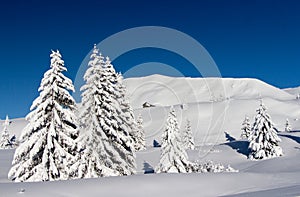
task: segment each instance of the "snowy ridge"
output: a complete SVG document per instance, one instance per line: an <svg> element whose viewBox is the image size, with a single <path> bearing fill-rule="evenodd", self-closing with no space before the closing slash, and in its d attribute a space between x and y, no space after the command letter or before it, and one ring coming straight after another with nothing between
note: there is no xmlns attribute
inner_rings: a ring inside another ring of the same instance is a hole
<svg viewBox="0 0 300 197"><path fill-rule="evenodd" d="M186 78L182 77L178 78L170 77L159 75L152 75L147 77L135 78L129 78L124 81L127 86L127 90L131 100L132 106L135 108L141 108L142 104L146 102L160 106L167 106L185 103L193 103L202 102L219 101L231 98L232 99L255 99L269 97L278 100L291 100L295 97L283 90L282 90L257 79L245 78L240 79L228 78Z"/></svg>
<svg viewBox="0 0 300 197"><path fill-rule="evenodd" d="M288 93L293 95L297 95L300 94L300 85L299 87L291 88L287 88L283 89L284 91Z"/></svg>

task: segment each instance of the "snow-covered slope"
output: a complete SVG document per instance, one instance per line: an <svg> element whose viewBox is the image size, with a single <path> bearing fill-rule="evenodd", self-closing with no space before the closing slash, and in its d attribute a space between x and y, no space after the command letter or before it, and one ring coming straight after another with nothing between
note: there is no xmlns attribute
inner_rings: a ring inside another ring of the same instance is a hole
<svg viewBox="0 0 300 197"><path fill-rule="evenodd" d="M230 101L225 101L213 103L208 102L206 103L194 103L188 104L188 108L184 109L179 105L175 106L180 127L183 129L185 125L186 118L190 119L193 133L194 133L196 145L209 144L216 144L226 142L225 132L233 136L234 138L239 139L241 132L241 126L245 116L246 115L250 117L251 124L253 123L256 110L259 105L259 100L228 100ZM286 119L288 118L294 130L300 130L300 121L297 119L300 118L300 106L298 101L294 100L284 102L269 98L265 98L264 102L269 109L268 112L270 114L275 125L278 130L283 131L285 126ZM136 114L142 114L144 121L144 125L146 133L146 140L148 145L151 145L154 139L160 141L161 134L165 127L165 121L170 107L155 107L135 110Z"/></svg>
<svg viewBox="0 0 300 197"><path fill-rule="evenodd" d="M229 133L236 138L239 138L241 125L245 115L249 116L252 122L261 98L265 102L276 126L280 130L284 130L284 125L287 118L290 120L294 129L300 129L300 121L297 120L300 118L300 103L294 96L282 90L256 79L208 78L177 78L155 75L146 77L126 79L127 89L131 99L131 103L135 109L136 114L142 114L144 121L147 138L147 144L150 146L154 139L159 141L161 133L164 128L165 121L169 110L169 106L174 105L178 115L179 123L183 129L186 118L190 119L195 137L196 144L214 144L224 142L226 139L224 133ZM145 101L156 106L151 108L141 108Z"/></svg>
<svg viewBox="0 0 300 197"><path fill-rule="evenodd" d="M288 93L294 95L299 95L300 93L300 86L298 87L293 88L289 88L283 89L283 90Z"/></svg>
<svg viewBox="0 0 300 197"><path fill-rule="evenodd" d="M125 79L125 83L127 86L127 90L130 96L132 104L134 108L141 108L143 103L148 102L160 106L167 106L185 103L207 102L212 101L219 101L230 98L235 99L255 99L269 97L278 100L291 100L295 97L282 90L256 79L245 78L241 79L225 78L177 78L158 75L152 75L146 77Z"/></svg>
<svg viewBox="0 0 300 197"><path fill-rule="evenodd" d="M169 111L169 106L175 105L175 107L181 128L183 128L187 118L191 120L192 129L195 136L195 141L197 145L202 144L210 144L221 143L226 140L224 132L227 132L237 138L240 136L240 128L245 115L249 116L251 123L259 105L259 99L262 98L269 110L274 122L279 130L284 130L284 125L287 117L290 121L293 129L300 130L300 102L292 95L282 90L256 79L208 78L177 78L158 75L154 75L146 77L125 79L127 90L136 115L141 114L144 120L144 125L147 138L147 145L151 145L154 139L160 141L160 137L165 125L165 121ZM25 119L14 119L9 129L18 136L21 130L26 124ZM156 107L142 108L142 104L146 102L157 105ZM0 123L0 129L2 129L2 124Z"/></svg>
<svg viewBox="0 0 300 197"><path fill-rule="evenodd" d="M225 164L229 164L234 168L240 171L236 173L220 173L214 174L210 173L198 174L194 173L190 174L142 174L146 171L151 171L158 163L160 152L159 148L148 148L147 151L137 152L138 174L126 177L113 177L93 179L31 183L13 183L6 179L13 153L13 150L0 150L0 197L26 196L35 197L41 196L45 197L62 196L87 196L91 197L102 196L110 196L139 197L137 196L162 197L168 196L177 197L188 196L188 197L211 196L229 196L233 195L242 196L300 196L300 183L299 179L300 175L300 144L300 132L294 133L284 133L280 135L282 142L281 144L285 153L283 157L259 161L254 161L248 160L245 153L248 144L244 141L228 141L227 143L214 146L205 146L197 147L195 151L188 151L190 160L199 160L204 161L211 160Z"/></svg>

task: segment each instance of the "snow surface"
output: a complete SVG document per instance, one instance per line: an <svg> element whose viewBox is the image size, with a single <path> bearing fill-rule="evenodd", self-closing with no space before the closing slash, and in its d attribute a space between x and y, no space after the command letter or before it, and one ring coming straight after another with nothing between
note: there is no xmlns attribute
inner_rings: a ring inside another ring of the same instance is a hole
<svg viewBox="0 0 300 197"><path fill-rule="evenodd" d="M300 85L299 87L291 88L287 88L283 89L284 91L288 93L293 95L297 95L300 94Z"/></svg>
<svg viewBox="0 0 300 197"><path fill-rule="evenodd" d="M210 78L206 79L176 78L154 75L149 77L126 79L126 83L136 115L141 114L144 121L144 128L146 132L146 143L147 149L137 153L137 175L122 177L110 177L95 179L33 183L14 183L6 178L13 158L14 150L0 150L0 196L73 196L173 196L293 196L300 196L300 119L300 101L293 95L283 90L276 88L256 79L226 79ZM153 148L152 144L154 139L160 142L161 134L164 128L170 105L174 105L181 130L184 129L186 117L191 121L191 126L195 139L195 150L189 150L188 154L191 161L199 160L205 162L210 160L230 166L240 171L236 173L219 173L213 174L209 173L195 174L152 174L153 170L158 165L160 154L160 148ZM262 98L276 127L280 131L279 136L282 141L280 144L285 156L265 160L253 161L247 159L247 153L248 142L240 139L242 123L246 114L252 123L261 99ZM23 119L13 119L9 128L10 132L18 137L27 122ZM285 124L288 117L293 131L288 133L284 132ZM142 108L142 104L146 102L156 105L156 107Z"/></svg>

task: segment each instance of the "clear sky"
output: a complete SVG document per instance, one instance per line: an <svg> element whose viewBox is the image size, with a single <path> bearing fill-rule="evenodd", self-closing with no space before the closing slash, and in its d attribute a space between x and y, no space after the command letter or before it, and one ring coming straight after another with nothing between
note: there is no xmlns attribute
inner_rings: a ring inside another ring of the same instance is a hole
<svg viewBox="0 0 300 197"><path fill-rule="evenodd" d="M37 90L44 72L49 68L49 54L51 49L59 49L62 53L65 64L69 71L66 75L74 80L77 71L83 59L92 47L94 43L98 43L110 35L129 28L141 26L164 26L176 29L190 35L202 44L212 56L224 77L251 77L261 79L280 88L300 86L300 1L256 0L247 1L233 0L209 0L205 1L197 0L192 1L156 0L147 1L139 0L118 1L114 0L80 1L65 1L11 0L1 2L0 11L0 64L1 68L0 87L0 118L4 120L6 113L13 118L25 116L29 111L29 107L38 94ZM139 63L154 61L167 63L172 55L160 50L155 51L146 49L143 53L136 51L127 54L127 58L116 60L115 65L117 71L127 71L125 65L135 64L137 56ZM193 77L193 70L186 70L185 75Z"/></svg>

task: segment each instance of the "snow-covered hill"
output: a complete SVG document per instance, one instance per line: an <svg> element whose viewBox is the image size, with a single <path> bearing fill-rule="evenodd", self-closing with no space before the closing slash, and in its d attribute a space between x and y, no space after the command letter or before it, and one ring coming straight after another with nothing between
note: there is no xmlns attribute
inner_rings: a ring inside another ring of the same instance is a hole
<svg viewBox="0 0 300 197"><path fill-rule="evenodd" d="M263 99L276 125L279 130L284 130L284 125L287 118L290 120L294 129L300 130L300 121L297 120L300 118L300 102L292 95L278 88L256 79L208 78L177 78L158 75L153 75L147 77L126 79L127 89L131 99L131 103L135 109L136 114L141 114L145 120L145 129L147 133L147 142L150 146L154 139L159 141L161 133L164 128L164 122L169 110L169 106L174 105L177 111L180 125L183 129L186 118L190 119L195 137L196 144L212 144L221 143L226 140L224 132L228 132L237 139L240 135L240 128L245 115L249 116L252 122L256 109L259 105L259 100ZM157 107L147 108L142 108L142 104L146 102L154 105Z"/></svg>
<svg viewBox="0 0 300 197"><path fill-rule="evenodd" d="M261 98L269 109L269 111L278 130L284 130L284 125L287 118L290 120L293 129L300 130L300 103L295 96L259 80L246 78L242 79L222 78L177 78L158 75L150 75L152 76L137 78L130 78L125 80L130 101L134 109L136 115L140 114L143 116L147 139L147 144L151 146L154 139L159 141L160 137L165 125L165 121L171 105L175 105L180 125L183 128L187 118L191 120L192 128L196 139L196 144L214 144L227 141L223 132L227 132L237 138L240 136L240 128L245 115L249 116L252 122ZM11 129L18 137L26 122L23 118L12 120ZM142 104L147 102L157 107L142 108ZM0 129L2 129L2 124L0 123Z"/></svg>
<svg viewBox="0 0 300 197"><path fill-rule="evenodd" d="M219 196L234 195L257 196L295 196L300 195L300 119L300 102L291 91L282 90L256 79L184 78L175 78L157 75L149 76L149 77L126 79L127 89L136 115L141 114L143 118L147 141L147 150L137 153L138 175L127 177L116 177L71 181L65 181L41 183L24 183L14 184L7 180L7 175L13 155L13 150L0 150L0 196L16 196L21 194L27 196L126 196ZM231 166L240 171L237 173L205 174L158 174L142 175L144 173L153 171L159 160L160 148L152 148L153 139L160 141L161 133L164 129L166 120L171 104L175 108L180 126L184 128L186 118L190 119L193 133L195 137L196 150L188 152L190 160L196 160L205 161L210 160ZM248 143L240 140L240 128L245 116L249 116L252 124L260 99L263 99L274 122L279 131L283 131L286 119L289 119L293 132L289 133L282 132L278 135L282 140L281 145L284 153L283 157L259 161L248 160L246 155ZM9 130L18 136L27 122L21 118L12 120ZM156 106L142 109L142 104L147 102Z"/></svg>
<svg viewBox="0 0 300 197"><path fill-rule="evenodd" d="M160 106L167 106L185 103L207 102L212 101L221 101L227 99L245 99L250 100L269 97L278 100L290 100L294 99L294 96L278 88L256 79L244 78L240 79L226 78L177 78L158 75L153 75L145 77L125 79L125 83L127 86L127 90L130 96L132 104L134 108L141 108L143 103L148 102Z"/></svg>

